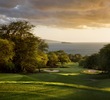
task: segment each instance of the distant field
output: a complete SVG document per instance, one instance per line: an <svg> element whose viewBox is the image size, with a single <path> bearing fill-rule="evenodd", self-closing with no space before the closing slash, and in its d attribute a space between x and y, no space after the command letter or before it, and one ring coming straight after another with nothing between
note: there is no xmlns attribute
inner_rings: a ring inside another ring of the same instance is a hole
<svg viewBox="0 0 110 100"><path fill-rule="evenodd" d="M110 80L107 75L103 75L97 74L100 72L96 71L92 72L82 68L78 67L77 64L69 63L71 64L64 65L68 67L69 68L58 68L56 69L61 71L58 73L44 73L26 74L0 74L0 100L110 100Z"/></svg>

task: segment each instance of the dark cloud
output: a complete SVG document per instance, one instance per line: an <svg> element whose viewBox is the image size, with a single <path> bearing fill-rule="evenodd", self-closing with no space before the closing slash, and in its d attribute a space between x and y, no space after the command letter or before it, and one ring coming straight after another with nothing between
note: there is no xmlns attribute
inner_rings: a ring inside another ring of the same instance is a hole
<svg viewBox="0 0 110 100"><path fill-rule="evenodd" d="M32 2L29 3L31 4L36 8L42 9L45 10L55 9L56 11L56 9L61 10L67 10L65 9L69 10L67 9L72 10L84 10L97 9L102 8L102 7L104 4L105 3L104 0L31 0ZM105 0L106 1L108 0Z"/></svg>
<svg viewBox="0 0 110 100"><path fill-rule="evenodd" d="M46 25L62 27L71 27L76 28L86 26L99 27L103 26L108 27L110 23L110 0L0 0L0 16L5 16L6 18L13 19L13 18L18 19L16 18L23 19L27 19L37 25ZM6 21L5 20L5 18L1 17L0 18L0 22Z"/></svg>
<svg viewBox="0 0 110 100"><path fill-rule="evenodd" d="M22 0L0 0L0 7L6 8L10 8L14 7L19 4L22 4Z"/></svg>

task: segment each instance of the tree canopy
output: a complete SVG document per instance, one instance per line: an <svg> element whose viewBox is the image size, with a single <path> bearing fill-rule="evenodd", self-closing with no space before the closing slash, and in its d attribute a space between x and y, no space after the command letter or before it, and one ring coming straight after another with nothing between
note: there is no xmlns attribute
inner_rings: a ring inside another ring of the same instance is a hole
<svg viewBox="0 0 110 100"><path fill-rule="evenodd" d="M98 66L99 62L99 54L92 54L92 55L84 58L78 63L86 68L93 69L98 69L99 65Z"/></svg>
<svg viewBox="0 0 110 100"><path fill-rule="evenodd" d="M49 52L48 55L48 59L47 66L55 68L53 67L57 67L57 63L59 62L58 56L53 52Z"/></svg>
<svg viewBox="0 0 110 100"><path fill-rule="evenodd" d="M13 61L12 61L15 66L16 66L15 71L16 72L25 72L23 71L29 72L29 69L31 73L32 72L36 69L37 60L36 59L37 55L39 57L37 52L39 51L40 52L45 52L47 50L48 46L43 40L38 37L37 37L32 33L31 32L31 31L34 26L29 23L30 22L24 21L19 21L17 22L13 22L9 24L5 25L1 25L0 28L0 38L5 39L6 39L13 42L15 44L14 48L14 52L15 54L13 58Z"/></svg>
<svg viewBox="0 0 110 100"><path fill-rule="evenodd" d="M101 48L99 53L100 55L100 59L99 57L100 64L99 62L100 66L100 70L101 68L102 70L110 72L110 44L107 45L105 45L102 49Z"/></svg>
<svg viewBox="0 0 110 100"><path fill-rule="evenodd" d="M64 63L70 62L70 60L68 54L63 51L64 50L60 50L55 52L58 57L59 61L62 65L62 67Z"/></svg>
<svg viewBox="0 0 110 100"><path fill-rule="evenodd" d="M14 51L14 43L9 41L5 39L0 39L0 72L7 72L9 70L10 72L12 68L10 67L12 66L7 66L7 64L11 64L12 59L13 61ZM6 66L6 67L5 68L5 66Z"/></svg>

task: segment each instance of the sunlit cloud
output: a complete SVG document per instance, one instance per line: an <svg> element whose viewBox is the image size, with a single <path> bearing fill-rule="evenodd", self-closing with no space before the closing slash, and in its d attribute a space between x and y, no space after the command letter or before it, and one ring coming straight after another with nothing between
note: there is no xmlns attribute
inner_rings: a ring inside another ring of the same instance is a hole
<svg viewBox="0 0 110 100"><path fill-rule="evenodd" d="M79 28L98 27L110 27L110 6L110 0L0 0L0 15L6 16L7 17L6 20L4 18L0 17L0 21L1 23L7 21L8 21L7 18L11 19L15 18L21 19L19 18L26 19L27 19L36 25L52 26L57 27L75 28Z"/></svg>

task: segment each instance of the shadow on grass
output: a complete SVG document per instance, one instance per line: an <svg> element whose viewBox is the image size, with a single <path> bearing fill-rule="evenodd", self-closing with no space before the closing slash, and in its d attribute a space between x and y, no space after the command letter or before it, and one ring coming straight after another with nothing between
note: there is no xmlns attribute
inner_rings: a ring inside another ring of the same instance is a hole
<svg viewBox="0 0 110 100"><path fill-rule="evenodd" d="M49 73L51 74L47 73L42 74L44 73L40 74L35 75L37 74L24 75L16 81L11 81L7 83L14 83L14 82L17 83L30 83L34 84L35 83L47 83L45 84L49 83L49 82L53 84L54 82L54 85L58 83L61 84L63 84L67 86L67 84L71 86L80 88L81 86L85 88L92 87L89 89L94 88L98 88L102 89L100 88L105 88L106 91L110 86L110 80L106 79L108 80L103 80L95 79L94 77L98 76L96 75L88 75L81 73ZM6 84L7 82L8 81L4 81ZM1 83L3 82L2 80ZM50 83L49 85L51 85Z"/></svg>
<svg viewBox="0 0 110 100"><path fill-rule="evenodd" d="M21 88L19 86L19 84L15 84L14 88L16 89L16 88L19 90L15 91L9 90L8 91L4 90L0 92L0 100L89 100L87 99L92 100L109 100L110 98L110 92L99 90L81 87L80 85L80 87L76 87L72 85L66 84L64 84L64 85L60 83L59 84L55 84L47 83L49 84L47 84L42 85L41 83L41 86L36 84L23 84L25 88L25 90L21 89L23 88L19 89L17 88ZM9 85L8 83L7 85ZM30 85L30 89L29 87Z"/></svg>

